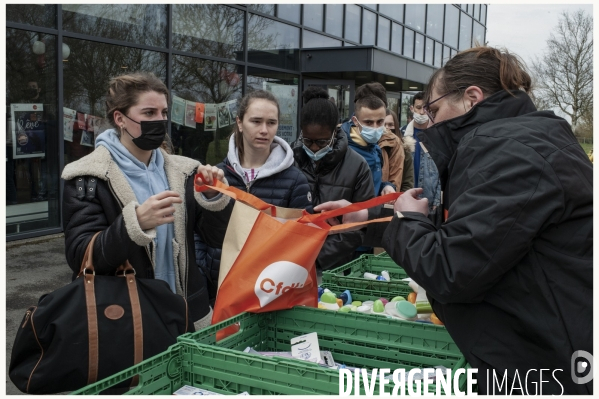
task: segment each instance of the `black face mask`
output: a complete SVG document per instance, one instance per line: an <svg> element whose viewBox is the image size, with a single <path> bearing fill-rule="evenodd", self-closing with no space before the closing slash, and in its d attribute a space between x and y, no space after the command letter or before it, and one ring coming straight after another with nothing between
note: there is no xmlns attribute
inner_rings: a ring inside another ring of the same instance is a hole
<svg viewBox="0 0 599 399"><path fill-rule="evenodd" d="M140 124L141 128L141 135L135 139L126 129L124 129L131 137L134 144L142 150L148 151L156 149L162 144L166 135L168 127L168 120L144 121L138 122L123 114L127 118L136 123Z"/></svg>

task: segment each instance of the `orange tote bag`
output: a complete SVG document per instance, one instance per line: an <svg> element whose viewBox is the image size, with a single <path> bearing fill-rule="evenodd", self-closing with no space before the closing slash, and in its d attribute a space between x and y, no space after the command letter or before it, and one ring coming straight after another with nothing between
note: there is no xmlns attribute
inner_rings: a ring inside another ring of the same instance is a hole
<svg viewBox="0 0 599 399"><path fill-rule="evenodd" d="M236 200L224 240L219 277L219 285L212 323L215 324L246 311L257 313L291 308L298 305L317 307L317 285L315 262L328 234L359 228L368 222L333 227L326 223L326 219L387 202L398 197L399 193L378 197L366 202L353 204L347 207L318 214L309 214L304 210L288 209L271 205L244 191L218 183L210 186L196 184L196 192L212 188ZM221 339L235 332L237 328L233 326L218 332L217 339ZM389 221L389 217L376 221Z"/></svg>

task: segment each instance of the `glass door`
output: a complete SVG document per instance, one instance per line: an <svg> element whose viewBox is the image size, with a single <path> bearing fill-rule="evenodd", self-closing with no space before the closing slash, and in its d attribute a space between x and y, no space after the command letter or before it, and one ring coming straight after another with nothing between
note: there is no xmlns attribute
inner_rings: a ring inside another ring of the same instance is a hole
<svg viewBox="0 0 599 399"><path fill-rule="evenodd" d="M340 116L339 122L342 122L348 119L353 115L354 109L354 97L355 83L351 80L332 80L310 79L304 79L304 89L310 86L318 86L323 88L329 92L329 100L336 105Z"/></svg>

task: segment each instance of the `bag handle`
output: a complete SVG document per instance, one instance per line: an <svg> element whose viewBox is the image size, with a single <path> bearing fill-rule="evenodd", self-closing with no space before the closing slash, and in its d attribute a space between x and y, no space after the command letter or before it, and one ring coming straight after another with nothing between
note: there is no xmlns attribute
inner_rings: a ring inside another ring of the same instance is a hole
<svg viewBox="0 0 599 399"><path fill-rule="evenodd" d="M203 192L212 189L217 191L234 199L261 211L265 211L270 210L270 215L276 218L276 206L268 203L244 191L231 186L228 186L216 179L211 185L207 184L201 174L196 174L194 180L194 188L196 192Z"/></svg>
<svg viewBox="0 0 599 399"><path fill-rule="evenodd" d="M88 385L97 381L99 369L99 333L95 292L95 272L93 264L93 247L96 239L100 232L96 232L92 237L86 249L78 277L83 276L84 282L88 328L89 355L88 358ZM135 271L127 259L124 265L119 266L116 273L122 272L122 276L126 277L131 307L133 324L134 340L134 364L140 363L143 359L143 329L140 303L135 278ZM137 385L139 376L135 375L132 380L131 386Z"/></svg>
<svg viewBox="0 0 599 399"><path fill-rule="evenodd" d="M403 192L393 193L373 198L369 200L357 203L353 203L345 207L315 214L310 214L304 211L304 215L296 221L300 223L312 223L322 228L326 228L324 222L328 219L357 211L366 209L392 201L396 200ZM212 189L261 211L271 209L270 215L276 218L276 206L269 204L253 195L231 186L227 186L217 179L212 185L202 184L198 184L205 181L201 174L196 174L194 181L194 187L196 192L201 192ZM370 223L375 221L347 224L346 227L361 225ZM376 221L389 221L390 217L383 220Z"/></svg>
<svg viewBox="0 0 599 399"><path fill-rule="evenodd" d="M93 249L95 241L97 237L101 232L96 232L92 237L86 249L79 272L77 277L80 277L89 273L95 275L95 270L93 264ZM116 273L117 275L122 272L122 276L123 275L131 273L135 274L135 270L127 259L124 264L118 267Z"/></svg>

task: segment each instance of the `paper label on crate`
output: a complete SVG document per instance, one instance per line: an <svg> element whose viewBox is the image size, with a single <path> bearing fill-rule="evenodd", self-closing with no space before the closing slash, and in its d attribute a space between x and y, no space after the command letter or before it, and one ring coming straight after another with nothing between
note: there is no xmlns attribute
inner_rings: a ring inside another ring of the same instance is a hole
<svg viewBox="0 0 599 399"><path fill-rule="evenodd" d="M187 385L185 385L173 393L173 395L221 395L221 394L200 388Z"/></svg>
<svg viewBox="0 0 599 399"><path fill-rule="evenodd" d="M204 389L187 385L185 385L173 393L173 395L198 395L202 396L209 395L222 395L222 394L211 391ZM238 396L249 396L249 392L243 392L236 395Z"/></svg>
<svg viewBox="0 0 599 399"><path fill-rule="evenodd" d="M292 356L298 359L319 363L321 362L320 349L319 347L317 333L313 331L313 333L306 334L298 337L292 338L291 341Z"/></svg>

